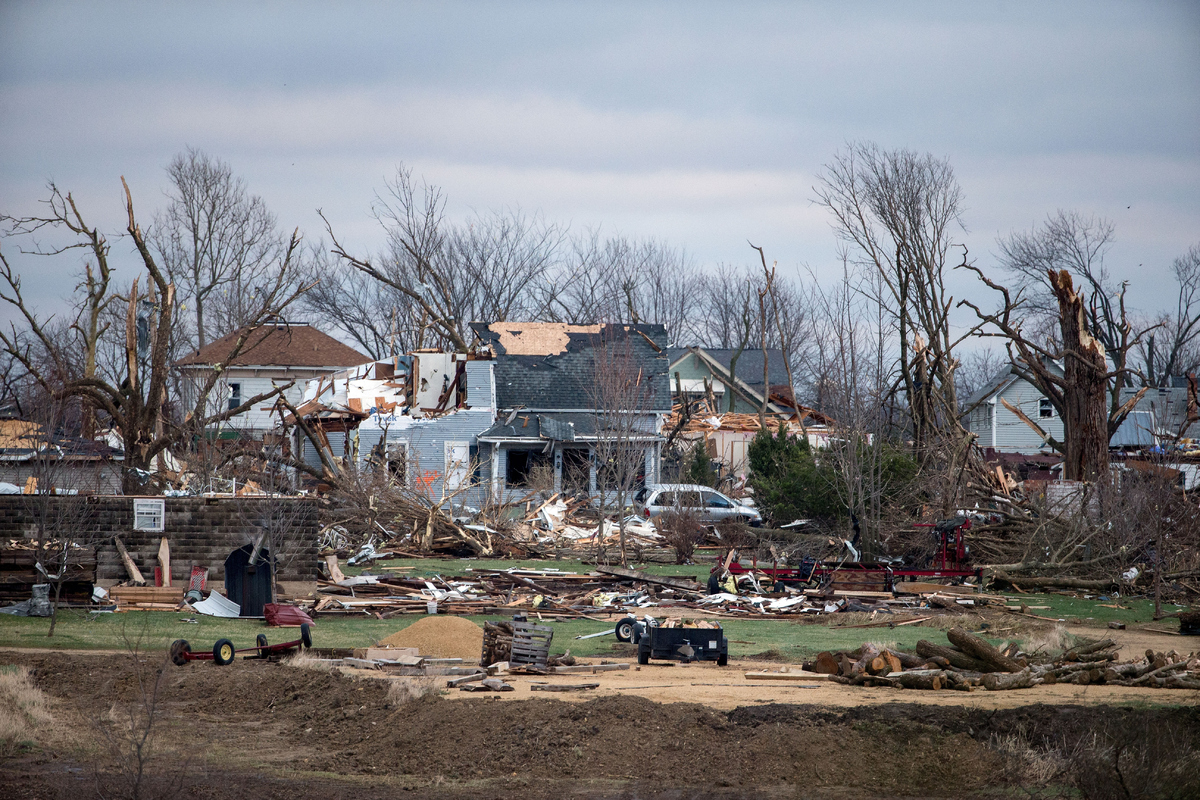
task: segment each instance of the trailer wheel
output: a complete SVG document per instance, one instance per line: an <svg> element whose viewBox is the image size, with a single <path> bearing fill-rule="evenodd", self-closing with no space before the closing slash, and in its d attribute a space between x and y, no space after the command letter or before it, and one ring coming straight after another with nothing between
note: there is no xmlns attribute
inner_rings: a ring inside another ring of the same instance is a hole
<svg viewBox="0 0 1200 800"><path fill-rule="evenodd" d="M182 666L186 664L188 660L185 655L190 653L190 645L186 640L180 639L173 642L170 648L170 658L173 663L178 666Z"/></svg>
<svg viewBox="0 0 1200 800"><path fill-rule="evenodd" d="M256 638L256 645L260 650L268 647L268 641L266 635L262 633L259 633Z"/></svg>
<svg viewBox="0 0 1200 800"><path fill-rule="evenodd" d="M650 651L647 649L639 649L637 659L639 665L648 665L650 658Z"/></svg>
<svg viewBox="0 0 1200 800"><path fill-rule="evenodd" d="M622 642L632 642L633 638L636 621L633 617L628 617L620 620L616 623L615 633L617 641Z"/></svg>
<svg viewBox="0 0 1200 800"><path fill-rule="evenodd" d="M717 660L717 665L722 667L728 665L728 657L727 653L721 653Z"/></svg>
<svg viewBox="0 0 1200 800"><path fill-rule="evenodd" d="M213 659L215 663L220 666L224 666L230 664L234 660L235 654L235 649L232 642L228 639L221 639L215 643L213 651Z"/></svg>
<svg viewBox="0 0 1200 800"><path fill-rule="evenodd" d="M307 649L312 647L312 641L310 627L307 623L302 623L300 627L301 639L303 647Z"/></svg>

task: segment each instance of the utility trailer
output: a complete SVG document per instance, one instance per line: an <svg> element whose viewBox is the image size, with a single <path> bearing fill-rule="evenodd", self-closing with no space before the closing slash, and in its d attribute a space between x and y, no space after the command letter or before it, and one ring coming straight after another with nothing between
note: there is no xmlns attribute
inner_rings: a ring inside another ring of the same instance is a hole
<svg viewBox="0 0 1200 800"><path fill-rule="evenodd" d="M719 624L714 628L684 627L662 627L653 617L645 617L641 622L630 616L618 621L615 632L618 640L638 644L638 664L646 665L651 660L672 660L687 663L694 661L716 661L719 666L726 666L728 659L728 642Z"/></svg>
<svg viewBox="0 0 1200 800"><path fill-rule="evenodd" d="M919 567L880 563L868 564L857 560L842 562L819 562L807 557L795 568L759 567L756 563L749 568L736 561L728 566L730 573L737 575L753 572L760 572L783 584L855 591L894 591L896 582L937 578L961 581L973 577L982 580L982 569L968 566L969 550L965 541L965 532L971 528L971 520L963 515L935 523L924 523L914 526L931 528L936 540L936 550L928 565Z"/></svg>
<svg viewBox="0 0 1200 800"><path fill-rule="evenodd" d="M170 648L170 658L175 665L182 666L192 661L212 661L219 666L229 665L239 653L255 653L245 658L265 659L302 647L306 649L311 647L312 642L309 624L300 625L300 639L284 643L269 645L265 634L257 634L255 647L237 650L230 639L219 639L210 651L192 652L189 642L182 639L174 641Z"/></svg>

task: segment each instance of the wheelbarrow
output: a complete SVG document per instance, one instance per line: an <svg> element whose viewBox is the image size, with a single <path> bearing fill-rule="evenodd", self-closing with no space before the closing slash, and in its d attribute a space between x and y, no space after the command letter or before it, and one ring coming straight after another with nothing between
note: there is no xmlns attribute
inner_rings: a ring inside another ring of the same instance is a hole
<svg viewBox="0 0 1200 800"><path fill-rule="evenodd" d="M257 634L255 647L238 650L234 648L232 641L226 638L217 641L210 652L192 652L188 641L181 639L174 641L170 648L170 659L176 665L181 666L192 661L210 660L220 666L229 665L237 654L254 653L255 655L244 657L264 659L302 647L306 649L312 646L310 628L309 624L301 624L300 629L300 638L293 641L271 645L267 641L266 634Z"/></svg>

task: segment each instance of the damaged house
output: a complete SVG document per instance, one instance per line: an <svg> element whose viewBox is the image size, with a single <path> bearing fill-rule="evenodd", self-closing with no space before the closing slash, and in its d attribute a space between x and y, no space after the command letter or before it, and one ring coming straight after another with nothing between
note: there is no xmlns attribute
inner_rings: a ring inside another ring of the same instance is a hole
<svg viewBox="0 0 1200 800"><path fill-rule="evenodd" d="M545 488L571 495L611 491L619 466L613 463L628 454L636 470L635 485L659 483L663 424L671 409L667 354L658 343L667 341L663 325L570 325L558 323L476 323L471 326L481 343L494 356L497 415L495 424L479 435L482 457L491 461L487 472L493 494L506 500L518 499L532 488Z"/></svg>
<svg viewBox="0 0 1200 800"><path fill-rule="evenodd" d="M551 489L571 494L595 494L610 484L611 465L598 464L598 455L612 452L603 445L621 437L624 452L634 454L638 482L657 482L660 468L663 422L670 409L666 356L657 342L665 341L665 329L658 325L571 325L556 323L473 323L478 343L473 353L420 351L385 361L371 362L309 382L298 412L317 429L318 446L297 430L295 447L314 469L384 469L397 481L436 501L453 496L454 503L479 507L489 502L518 500L534 489ZM617 393L597 390L621 381Z"/></svg>

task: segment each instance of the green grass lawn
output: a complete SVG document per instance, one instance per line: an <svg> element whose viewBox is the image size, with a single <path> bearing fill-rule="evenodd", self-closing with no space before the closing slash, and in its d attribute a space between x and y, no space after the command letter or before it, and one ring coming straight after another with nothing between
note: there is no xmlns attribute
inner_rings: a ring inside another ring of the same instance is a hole
<svg viewBox="0 0 1200 800"><path fill-rule="evenodd" d="M232 620L168 612L133 612L122 614L94 614L73 610L63 610L52 639L45 636L50 622L42 618L0 617L0 647L51 648L69 650L125 650L125 640L141 641L141 649L166 649L174 639L187 639L194 650L208 649L219 638L230 638L238 648L253 646L257 634L264 632L272 643L299 638L296 628L271 629L259 620ZM893 629L842 629L820 625L800 625L788 619L764 620L722 620L733 658L775 650L790 658L798 659L828 649L854 649L865 641L893 642L910 650L921 637L946 645L946 638L941 630L911 626ZM424 615L407 615L387 620L339 617L319 619L312 632L315 648L364 648L420 619ZM577 640L573 637L612 629L612 625L588 620L544 620L554 631L553 652L570 651L581 657L613 656L614 636ZM475 616L467 618L479 624L502 618ZM198 621L194 624L179 621L190 617Z"/></svg>

